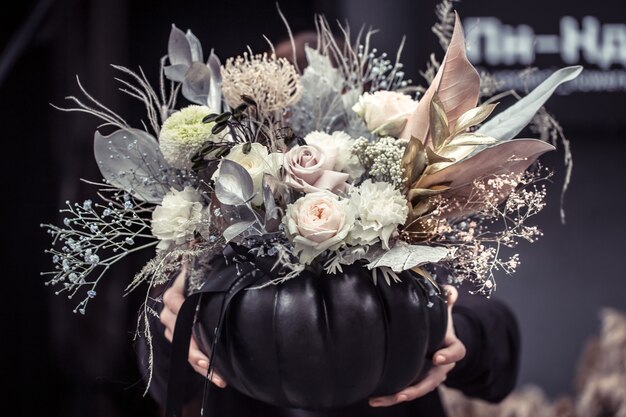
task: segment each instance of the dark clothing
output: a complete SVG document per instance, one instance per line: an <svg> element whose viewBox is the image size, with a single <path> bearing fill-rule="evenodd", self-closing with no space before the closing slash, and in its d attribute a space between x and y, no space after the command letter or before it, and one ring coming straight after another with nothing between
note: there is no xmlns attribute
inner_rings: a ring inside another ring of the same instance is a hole
<svg viewBox="0 0 626 417"><path fill-rule="evenodd" d="M467 349L466 357L458 363L448 375L446 385L460 390L469 396L480 398L492 402L498 402L511 392L515 385L518 371L520 343L518 325L510 309L500 301L462 291L453 309L453 320L456 333ZM371 408L366 401L346 408L322 412L313 412L301 410L281 409L250 398L229 387L220 389L208 384L210 391L205 406L205 416L254 417L396 417L412 416L441 417L446 415L436 391L416 400L385 408ZM155 319L153 325L154 360L153 377L150 387L150 393L163 407L166 397L170 343L164 338L163 326ZM205 380L188 366L188 385L186 390L190 403L202 396ZM142 367L146 368L147 348L143 340L137 348Z"/></svg>

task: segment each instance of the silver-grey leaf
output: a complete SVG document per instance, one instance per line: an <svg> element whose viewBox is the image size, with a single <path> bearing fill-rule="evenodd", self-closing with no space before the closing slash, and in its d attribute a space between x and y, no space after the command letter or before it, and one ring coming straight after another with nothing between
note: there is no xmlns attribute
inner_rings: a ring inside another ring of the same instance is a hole
<svg viewBox="0 0 626 417"><path fill-rule="evenodd" d="M199 62L192 63L185 76L182 88L182 93L185 98L194 103L206 106L210 87L211 73L208 67L204 63Z"/></svg>
<svg viewBox="0 0 626 417"><path fill-rule="evenodd" d="M157 140L144 131L136 129L120 129L108 136L103 136L96 130L94 137L94 155L99 168L105 180L110 184L129 193L137 199L156 204L160 203L163 197L172 187L181 189L175 178L174 170L166 161L162 155Z"/></svg>
<svg viewBox="0 0 626 417"><path fill-rule="evenodd" d="M215 197L223 204L236 206L245 204L251 200L255 194L252 179L247 171L242 166L235 162L223 158L220 164L215 184Z"/></svg>
<svg viewBox="0 0 626 417"><path fill-rule="evenodd" d="M251 221L244 221L232 224L227 228L223 232L223 236L226 243L227 243L234 239L253 226L256 222L253 220Z"/></svg>
<svg viewBox="0 0 626 417"><path fill-rule="evenodd" d="M169 80L177 82L183 82L185 78L185 75L190 67L186 64L178 64L176 65L170 65L164 67L164 74Z"/></svg>
<svg viewBox="0 0 626 417"><path fill-rule="evenodd" d="M221 62L212 49L207 63L210 73L210 81L209 94L207 100L208 106L214 111L220 113L222 110L221 76Z"/></svg>
<svg viewBox="0 0 626 417"><path fill-rule="evenodd" d="M571 66L560 69L552 74L531 92L527 95L505 110L493 117L478 129L477 133L493 137L501 141L512 139L530 122L535 114L562 83L572 80L578 76L582 70L582 66Z"/></svg>
<svg viewBox="0 0 626 417"><path fill-rule="evenodd" d="M429 263L436 263L448 257L450 253L449 249L444 247L440 247L421 245L411 245L399 243L389 250L368 258L370 262L367 266L370 270L376 268L385 266L390 268L395 272L400 272L411 269L411 268Z"/></svg>
<svg viewBox="0 0 626 417"><path fill-rule="evenodd" d="M303 91L303 96L291 109L292 116L290 120L291 127L298 135L303 136L312 131L320 130L330 132L340 130L344 131L353 137L370 136L363 121L351 108L358 99L361 92L355 90L343 91L346 83L339 70L333 66L328 56L321 54L317 51L307 46L305 50L308 62L300 81Z"/></svg>
<svg viewBox="0 0 626 417"><path fill-rule="evenodd" d="M173 24L172 27L169 38L168 47L168 57L171 65L177 65L181 64L189 66L192 62L192 54L188 39L184 33Z"/></svg>
<svg viewBox="0 0 626 417"><path fill-rule="evenodd" d="M187 30L186 37L190 47L191 54L191 58L192 62L201 62L204 60L203 56L203 52L201 44L198 38L189 30Z"/></svg>

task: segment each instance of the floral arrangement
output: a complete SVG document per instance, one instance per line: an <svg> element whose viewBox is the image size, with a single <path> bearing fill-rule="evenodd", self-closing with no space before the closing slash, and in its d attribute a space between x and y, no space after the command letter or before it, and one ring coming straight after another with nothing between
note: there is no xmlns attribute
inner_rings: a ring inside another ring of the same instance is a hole
<svg viewBox="0 0 626 417"><path fill-rule="evenodd" d="M395 61L369 47L372 32L361 33L354 40L344 27L345 40L337 41L324 17L317 17L318 41L315 48L306 46L307 67L301 71L294 62L270 52L256 55L250 51L222 63L212 51L206 62L199 40L191 33L172 27L167 56L162 59L159 88L155 91L144 75L119 66L121 90L145 104L147 120L139 127L131 127L123 118L83 91L87 100L70 97L76 106L61 110L85 112L99 117L112 132L106 135L95 131L94 156L105 181L97 185L99 202L67 203L63 226L44 225L53 240L53 270L45 273L49 282L71 298L84 293L75 310L82 313L111 265L138 250L153 249L156 254L128 285L129 292L145 282L153 286L165 283L184 261L221 254L227 245L237 245L255 256L275 259L277 278L268 285L296 278L306 268L323 268L330 273L340 273L345 265L360 263L371 270L373 279L392 283L401 271L412 270L430 280L440 277L450 283L473 282L478 292L489 294L495 287L494 271L514 272L519 262L518 255L504 256L502 249L513 247L521 240L534 241L542 232L527 221L544 207L546 190L539 182L549 174L533 166L539 156L555 148L548 140L516 138L560 84L576 77L581 69L574 66L558 70L538 87L493 117L497 97L487 97L479 75L466 58L463 28L455 15L448 32L446 55L425 73L430 87L421 90L404 77L399 50ZM187 104L178 106L181 94Z"/></svg>

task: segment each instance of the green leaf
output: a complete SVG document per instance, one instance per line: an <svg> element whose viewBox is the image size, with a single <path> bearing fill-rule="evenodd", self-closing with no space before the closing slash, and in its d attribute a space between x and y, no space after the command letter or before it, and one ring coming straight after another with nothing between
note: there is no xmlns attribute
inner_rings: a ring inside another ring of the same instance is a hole
<svg viewBox="0 0 626 417"><path fill-rule="evenodd" d="M210 123L214 122L217 117L219 117L219 114L217 113L211 113L203 118L202 121L204 123Z"/></svg>
<svg viewBox="0 0 626 417"><path fill-rule="evenodd" d="M215 122L218 124L227 122L230 118L232 114L230 113L232 112L225 112L221 114L215 119Z"/></svg>
<svg viewBox="0 0 626 417"><path fill-rule="evenodd" d="M228 123L227 121L223 121L225 122L217 123L212 127L211 132L211 133L215 135L220 133L221 132L227 127Z"/></svg>

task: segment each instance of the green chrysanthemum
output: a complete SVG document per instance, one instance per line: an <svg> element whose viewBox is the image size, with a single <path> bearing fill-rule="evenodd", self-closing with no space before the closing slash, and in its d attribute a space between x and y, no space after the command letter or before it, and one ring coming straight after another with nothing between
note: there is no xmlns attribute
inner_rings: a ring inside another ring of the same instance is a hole
<svg viewBox="0 0 626 417"><path fill-rule="evenodd" d="M166 160L175 167L182 169L191 169L192 165L191 159L206 141L219 139L210 132L215 123L202 123L204 117L213 112L209 107L196 105L192 105L172 114L164 123L161 130L159 139L160 143L160 148Z"/></svg>

